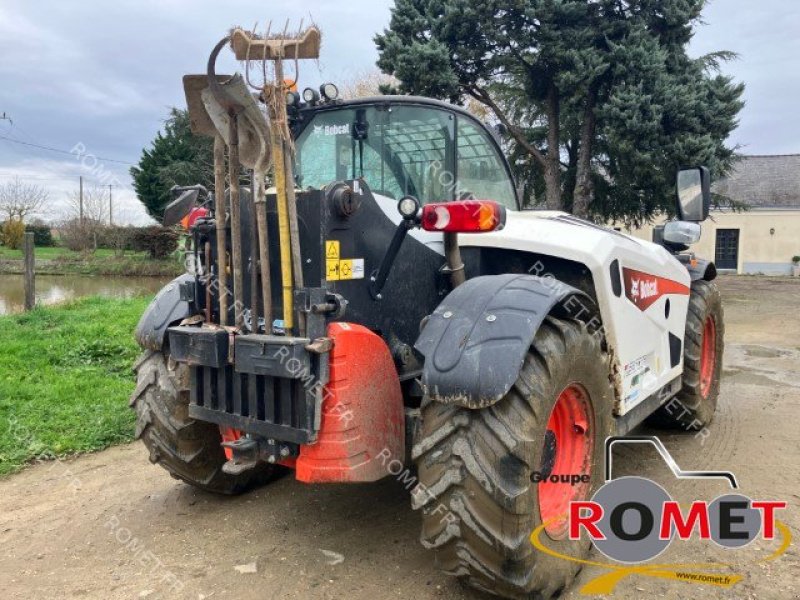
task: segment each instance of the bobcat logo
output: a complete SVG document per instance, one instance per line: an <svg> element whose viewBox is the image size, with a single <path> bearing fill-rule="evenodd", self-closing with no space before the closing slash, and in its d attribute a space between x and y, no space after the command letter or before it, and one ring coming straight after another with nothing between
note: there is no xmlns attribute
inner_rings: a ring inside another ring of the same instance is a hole
<svg viewBox="0 0 800 600"><path fill-rule="evenodd" d="M631 279L631 286L630 297L634 302L640 299L644 300L658 295L658 284L657 280L647 281L648 280Z"/></svg>
<svg viewBox="0 0 800 600"><path fill-rule="evenodd" d="M351 128L350 124L336 125L313 125L313 134L315 135L334 136L350 134Z"/></svg>
<svg viewBox="0 0 800 600"><path fill-rule="evenodd" d="M642 311L646 310L665 294L682 295L689 295L690 291L686 285L675 281L647 273L628 268L623 268L625 296Z"/></svg>
<svg viewBox="0 0 800 600"><path fill-rule="evenodd" d="M658 285L658 281L654 279L655 280L641 282L639 293L642 299L645 299L658 296L659 294Z"/></svg>

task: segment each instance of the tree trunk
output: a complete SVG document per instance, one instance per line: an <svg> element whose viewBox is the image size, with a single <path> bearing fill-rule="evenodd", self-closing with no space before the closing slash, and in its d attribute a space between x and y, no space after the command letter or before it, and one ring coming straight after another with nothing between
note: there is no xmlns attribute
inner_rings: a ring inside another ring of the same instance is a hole
<svg viewBox="0 0 800 600"><path fill-rule="evenodd" d="M594 191L591 176L591 163L596 125L596 116L595 109L597 94L596 89L590 88L587 98L583 122L581 128L580 142L576 175L576 183L573 204L573 215L583 218L589 217L589 208L592 202Z"/></svg>
<svg viewBox="0 0 800 600"><path fill-rule="evenodd" d="M560 107L558 93L555 85L551 85L548 94L547 104L548 132L547 139L548 145L544 169L544 176L546 187L546 205L549 210L563 210L561 187L560 142Z"/></svg>
<svg viewBox="0 0 800 600"><path fill-rule="evenodd" d="M546 154L541 151L528 141L523 131L510 122L507 116L485 90L477 87L467 88L467 92L474 98L489 107L503 124L507 127L509 132L523 149L527 151L542 168L546 187L545 200L547 208L551 210L563 210L562 190L561 184L560 145L560 101L557 88L552 84L548 93L547 107L548 127L548 146Z"/></svg>
<svg viewBox="0 0 800 600"><path fill-rule="evenodd" d="M568 160L566 168L566 172L563 184L563 198L568 199L573 199L574 197L576 183L575 176L577 169L578 154L579 142L577 138L571 140L566 146ZM565 201L565 207L570 203Z"/></svg>

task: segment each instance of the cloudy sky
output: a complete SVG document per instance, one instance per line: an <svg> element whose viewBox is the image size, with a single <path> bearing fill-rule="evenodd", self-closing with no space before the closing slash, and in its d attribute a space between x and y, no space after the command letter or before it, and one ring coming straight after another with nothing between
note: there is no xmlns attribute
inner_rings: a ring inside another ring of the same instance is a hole
<svg viewBox="0 0 800 600"><path fill-rule="evenodd" d="M184 104L181 82L182 74L203 72L209 50L231 25L262 26L271 17L274 29L282 28L288 18L294 26L312 19L323 29L323 59L303 66L300 75L301 85L351 79L373 68L376 58L372 36L388 24L390 0L290 0L272 0L266 3L247 0L117 0L113 2L48 0L0 0L0 112L14 121L0 120L0 184L15 175L49 189L54 213L64 212L66 196L77 189L79 175L83 175L88 186L113 183L117 218L135 222L147 220L132 191L128 169L161 126L169 107ZM723 48L740 54L739 60L727 65L724 71L747 84L746 107L741 116L741 124L730 140L748 154L800 153L800 117L796 106L800 91L800 35L800 4L794 0L714 0L705 12L706 24L698 30L691 52L696 55ZM230 58L220 71L237 69ZM63 152L51 151L25 144L44 146Z"/></svg>

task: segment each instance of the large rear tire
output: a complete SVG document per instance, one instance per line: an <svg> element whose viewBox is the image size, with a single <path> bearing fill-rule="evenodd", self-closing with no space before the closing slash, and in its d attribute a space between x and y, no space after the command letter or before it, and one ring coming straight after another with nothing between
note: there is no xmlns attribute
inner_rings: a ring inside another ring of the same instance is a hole
<svg viewBox="0 0 800 600"><path fill-rule="evenodd" d="M424 546L435 551L438 566L445 572L463 579L474 587L507 598L550 598L569 586L581 566L537 552L529 539L533 531L540 525L566 512L569 501L589 498L603 482L603 451L605 438L612 434L613 388L609 379L609 361L596 336L590 334L583 323L548 318L539 329L515 385L499 403L476 411L425 399L422 408L422 425L412 452L421 483L412 497L413 507L422 511L423 525L421 540ZM565 521L558 518L540 535L545 544L558 552L584 558L591 547L588 540L570 541L564 529ZM556 483L533 483L533 473L560 475L567 468L589 476L589 481L579 486Z"/></svg>
<svg viewBox="0 0 800 600"><path fill-rule="evenodd" d="M721 295L716 285L710 281L700 280L692 283L684 340L684 366L681 390L677 396L663 406L650 418L649 423L656 426L689 430L700 430L709 425L713 419L719 394L724 346L724 316Z"/></svg>
<svg viewBox="0 0 800 600"><path fill-rule="evenodd" d="M222 467L227 460L221 444L221 435L218 427L213 424L195 420L188 416L189 394L189 372L187 366L170 360L167 354L156 352L148 352L141 356L135 367L137 375L137 386L131 398L131 406L136 412L136 438L141 439L150 452L150 461L166 469L172 476L194 486L210 492L231 495L241 493L255 486L268 482L283 474L283 469L265 464L237 476L233 476L223 472Z"/></svg>

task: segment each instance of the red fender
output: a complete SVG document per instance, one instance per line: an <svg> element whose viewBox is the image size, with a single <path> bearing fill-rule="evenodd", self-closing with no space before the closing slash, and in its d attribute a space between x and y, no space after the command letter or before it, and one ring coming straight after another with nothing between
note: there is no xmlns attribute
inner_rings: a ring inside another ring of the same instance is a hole
<svg viewBox="0 0 800 600"><path fill-rule="evenodd" d="M296 462L296 479L305 483L368 482L379 480L389 474L384 464L388 460L405 461L405 429L403 399L398 376L389 349L382 338L361 325L346 323L334 323L329 326L328 335L334 341L330 357L330 380L323 393L321 425L316 443L302 446Z"/></svg>

